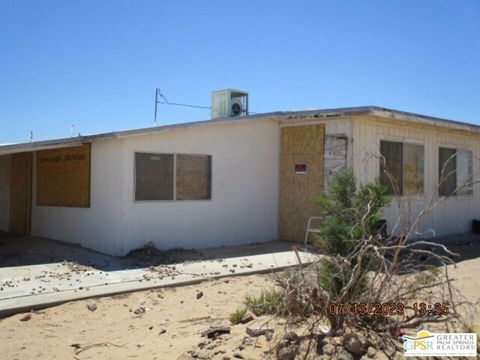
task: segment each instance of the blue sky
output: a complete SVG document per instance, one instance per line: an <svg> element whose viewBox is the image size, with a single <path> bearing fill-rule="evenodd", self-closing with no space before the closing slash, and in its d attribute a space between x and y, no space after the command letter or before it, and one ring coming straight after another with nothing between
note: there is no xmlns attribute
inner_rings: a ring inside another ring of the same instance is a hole
<svg viewBox="0 0 480 360"><path fill-rule="evenodd" d="M28 141L31 129L36 140L70 136L70 123L83 135L114 130L153 126L153 100L155 87L160 87L171 101L209 106L211 91L229 87L249 90L251 110L256 112L369 105L376 105L480 124L480 1L333 1L172 1L122 0L50 1L0 0L0 143ZM159 112L159 124L208 119L210 111L161 106Z"/></svg>

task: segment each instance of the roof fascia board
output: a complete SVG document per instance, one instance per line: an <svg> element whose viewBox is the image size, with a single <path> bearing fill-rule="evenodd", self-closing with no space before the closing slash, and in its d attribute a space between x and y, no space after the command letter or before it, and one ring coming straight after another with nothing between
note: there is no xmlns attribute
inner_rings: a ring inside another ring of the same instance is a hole
<svg viewBox="0 0 480 360"><path fill-rule="evenodd" d="M192 122L167 125L97 134L77 137L7 145L0 146L0 155L18 152L33 151L51 148L58 148L78 145L96 140L122 138L132 136L136 136L184 128L190 128L200 126L220 125L263 120L273 120L288 124L293 123L299 119L309 119L350 118L356 116L368 115L382 118L393 119L413 123L421 124L473 133L480 133L480 126L476 125L411 113L373 106L365 106L361 107L337 108L331 109L275 112L256 114L235 118L230 117Z"/></svg>
<svg viewBox="0 0 480 360"><path fill-rule="evenodd" d="M50 141L38 142L26 143L10 145L0 147L0 155L7 155L16 153L36 151L70 147L80 146L86 142L84 141L80 141L64 141L48 142Z"/></svg>
<svg viewBox="0 0 480 360"><path fill-rule="evenodd" d="M371 115L374 116L402 121L424 125L429 125L429 126L445 128L456 130L469 132L480 133L480 127L472 124L472 125L451 120L437 118L425 116L409 113L398 111L394 111L386 109L372 109Z"/></svg>

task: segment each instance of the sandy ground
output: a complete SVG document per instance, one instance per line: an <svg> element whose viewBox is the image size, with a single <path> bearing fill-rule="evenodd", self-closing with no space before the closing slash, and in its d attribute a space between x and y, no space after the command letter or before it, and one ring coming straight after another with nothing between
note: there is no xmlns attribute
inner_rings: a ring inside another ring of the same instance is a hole
<svg viewBox="0 0 480 360"><path fill-rule="evenodd" d="M222 336L218 341L208 342L200 333L208 328L212 320L228 319L229 314L242 305L245 294L256 295L264 288L272 287L274 283L274 274L268 275L254 275L209 281L196 285L161 289L73 302L29 314L31 318L25 322L25 313L0 320L1 359L176 359L193 348L198 349L198 344L204 342L209 348L208 353L217 353L212 359L234 358L234 353L239 353L246 359L260 359L271 348L275 338L270 342L262 335L255 340L245 343L247 325L236 325L231 327L231 334ZM470 301L477 301L480 296L480 258L458 262L456 269L451 269L457 286ZM97 309L91 312L86 305L96 304ZM473 321L480 322L480 309L477 305L477 318ZM243 351L237 348L244 342ZM201 291L203 296L196 295Z"/></svg>
<svg viewBox="0 0 480 360"><path fill-rule="evenodd" d="M94 344L107 343L107 345L93 347L78 354L77 359L175 359L181 354L205 339L200 336L201 332L209 328L211 318L228 318L229 314L242 304L246 294L256 295L264 288L273 286L273 277L264 274L211 281L191 286L153 290L74 302L43 310L31 314L31 320L21 321L25 314L18 314L0 321L1 359L72 359L75 349L74 345L84 348ZM232 333L228 341L223 342L219 350L225 350L226 354L219 353L217 358L234 354L233 350L239 346L245 336L245 325L232 326ZM265 337L261 336L257 348L249 345L243 352L247 359L261 358L264 350L268 348ZM98 308L91 312L86 305L95 303ZM135 310L145 308L144 314L135 314ZM203 292L203 296L197 299L199 291Z"/></svg>

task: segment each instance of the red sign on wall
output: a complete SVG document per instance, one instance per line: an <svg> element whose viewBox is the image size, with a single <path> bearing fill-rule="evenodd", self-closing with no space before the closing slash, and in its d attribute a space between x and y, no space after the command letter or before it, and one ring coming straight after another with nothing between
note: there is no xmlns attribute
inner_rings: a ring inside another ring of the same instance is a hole
<svg viewBox="0 0 480 360"><path fill-rule="evenodd" d="M307 173L307 164L295 164L295 175L306 175Z"/></svg>

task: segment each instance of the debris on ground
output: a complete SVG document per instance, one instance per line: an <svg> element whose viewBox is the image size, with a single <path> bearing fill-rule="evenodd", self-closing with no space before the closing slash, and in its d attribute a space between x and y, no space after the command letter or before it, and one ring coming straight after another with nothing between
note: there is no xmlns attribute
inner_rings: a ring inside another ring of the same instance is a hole
<svg viewBox="0 0 480 360"><path fill-rule="evenodd" d="M82 272L95 271L96 269L90 266L88 266L71 261L63 261L62 264L68 267L72 272L77 273Z"/></svg>
<svg viewBox="0 0 480 360"><path fill-rule="evenodd" d="M177 263L211 259L201 252L194 249L181 249L181 248L166 250L167 251L160 250L151 242L141 248L130 251L125 258L132 260L139 264L145 264L168 265Z"/></svg>
<svg viewBox="0 0 480 360"><path fill-rule="evenodd" d="M21 320L19 321L26 322L24 321L28 321L32 318L31 314L27 314L25 315L19 319Z"/></svg>
<svg viewBox="0 0 480 360"><path fill-rule="evenodd" d="M275 329L273 325L269 325L268 322L270 321L265 321L265 319L263 318L259 318L254 322L249 325L246 329L246 333L250 336L253 337L257 337L263 335L267 333L274 333Z"/></svg>
<svg viewBox="0 0 480 360"><path fill-rule="evenodd" d="M254 320L254 318L253 314L249 311L247 311L242 317L240 321L241 324L244 324L249 323L249 322Z"/></svg>
<svg viewBox="0 0 480 360"><path fill-rule="evenodd" d="M141 315L145 313L146 311L146 309L142 306L139 307L133 311L135 313L133 314L140 315Z"/></svg>
<svg viewBox="0 0 480 360"><path fill-rule="evenodd" d="M87 309L93 312L97 310L97 305L94 303L90 303L88 304L87 305Z"/></svg>
<svg viewBox="0 0 480 360"><path fill-rule="evenodd" d="M202 332L201 335L202 337L206 337L210 339L215 338L222 334L229 334L230 332L230 326L228 325L211 325L210 328Z"/></svg>

